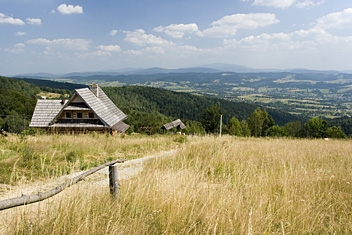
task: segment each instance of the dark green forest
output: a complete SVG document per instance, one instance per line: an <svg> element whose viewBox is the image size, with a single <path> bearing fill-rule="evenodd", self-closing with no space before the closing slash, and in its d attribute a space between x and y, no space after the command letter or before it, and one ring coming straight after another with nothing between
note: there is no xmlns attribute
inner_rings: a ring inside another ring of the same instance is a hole
<svg viewBox="0 0 352 235"><path fill-rule="evenodd" d="M36 95L41 91L40 88L32 84L30 84L20 80L2 77L0 77L0 126L8 131L17 132L27 128L30 119L33 113L36 102Z"/></svg>
<svg viewBox="0 0 352 235"><path fill-rule="evenodd" d="M207 96L203 96L177 92L157 88L141 86L126 86L122 87L103 87L104 92L108 95L115 104L129 116L129 119L125 122L135 126L136 124L135 116L144 116L146 120L138 124L148 126L156 126L154 119L162 119L168 121L179 118L184 121L200 122L207 108L217 105L221 107L224 125L227 125L232 117L235 117L240 120L248 119L257 106L241 102L234 102ZM279 110L269 109L268 112L273 118L278 125L283 125L289 122L296 121L305 121L303 117L290 114Z"/></svg>
<svg viewBox="0 0 352 235"><path fill-rule="evenodd" d="M271 109L242 102L234 102L212 97L176 92L163 89L144 86L134 86L112 87L101 87L110 98L128 117L126 123L130 125L128 132L144 132L148 126L148 133L162 133L162 125L179 118L187 125L186 133L218 133L219 129L218 125L221 114L223 122L223 133L245 136L251 135L256 136L284 136L307 137L312 129L319 125L319 133L313 133L319 137L326 137L341 131L350 136L352 124L350 120L333 121L318 119L310 126L308 118L292 114L276 109ZM0 77L0 127L10 132L20 133L28 127L38 96L41 91L58 93L64 95L72 95L75 89L88 86L79 84L64 83L46 80L28 79L17 79ZM337 126L335 129L327 131L331 126Z"/></svg>

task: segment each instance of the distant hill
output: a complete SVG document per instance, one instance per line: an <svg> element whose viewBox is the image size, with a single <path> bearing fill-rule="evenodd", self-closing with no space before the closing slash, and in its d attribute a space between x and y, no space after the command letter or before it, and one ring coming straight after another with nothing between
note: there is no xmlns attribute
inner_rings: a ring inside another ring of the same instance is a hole
<svg viewBox="0 0 352 235"><path fill-rule="evenodd" d="M211 106L219 104L221 108L224 111L223 120L226 125L233 116L240 120L246 120L258 106L242 102L234 102L207 96L194 95L180 92L176 92L158 88L139 86L127 86L123 87L103 87L104 92L123 110L126 110L127 115L131 109L130 115L136 110L147 113L159 113L174 119L178 118L196 121L199 121L205 110ZM301 116L291 114L275 109L268 109L268 113L272 116L277 124L282 125L286 124L288 122L300 120L301 121L306 120Z"/></svg>
<svg viewBox="0 0 352 235"><path fill-rule="evenodd" d="M87 87L89 86L83 84L79 84L64 82L60 82L49 80L38 79L26 78L18 78L18 79L34 85L39 87L41 89L47 91L51 91L57 89L72 91L72 92L76 89Z"/></svg>
<svg viewBox="0 0 352 235"><path fill-rule="evenodd" d="M274 73L279 72L302 73L334 74L339 73L352 73L351 71L313 70L306 69L302 68L284 69L258 69L245 66L241 65L233 64L216 63L210 64L201 65L193 67L177 68L172 69L166 68L155 67L149 68L125 68L100 71L74 72L63 74L37 73L20 74L16 75L12 77L20 78L53 79L75 77L100 76L134 75L166 74L169 73L218 73L223 72L246 73L268 73L272 72Z"/></svg>

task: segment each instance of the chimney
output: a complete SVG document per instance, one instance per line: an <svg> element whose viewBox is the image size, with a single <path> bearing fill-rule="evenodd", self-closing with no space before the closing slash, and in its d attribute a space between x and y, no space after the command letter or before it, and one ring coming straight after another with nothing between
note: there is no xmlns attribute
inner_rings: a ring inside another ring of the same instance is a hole
<svg viewBox="0 0 352 235"><path fill-rule="evenodd" d="M93 84L89 86L89 89L92 90L90 91L94 93L96 97L99 97L98 87L99 88L98 84Z"/></svg>

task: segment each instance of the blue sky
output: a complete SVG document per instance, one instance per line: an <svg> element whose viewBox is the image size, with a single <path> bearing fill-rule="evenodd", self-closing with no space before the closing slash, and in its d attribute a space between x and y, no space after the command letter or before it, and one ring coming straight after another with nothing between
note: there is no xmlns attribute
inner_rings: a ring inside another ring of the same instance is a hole
<svg viewBox="0 0 352 235"><path fill-rule="evenodd" d="M179 0L175 1L165 0L78 0L74 1L48 0L0 0L0 75L6 76L18 74L42 72L59 74L73 72L114 70L128 67L143 68L155 67L172 68L183 68L215 63L237 64L257 68L285 69L300 68L327 70L352 70L352 0Z"/></svg>

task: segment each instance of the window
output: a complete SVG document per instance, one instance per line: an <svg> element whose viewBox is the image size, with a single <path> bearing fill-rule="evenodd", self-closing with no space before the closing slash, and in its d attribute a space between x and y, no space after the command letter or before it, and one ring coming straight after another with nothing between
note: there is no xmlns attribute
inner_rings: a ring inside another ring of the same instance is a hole
<svg viewBox="0 0 352 235"><path fill-rule="evenodd" d="M66 112L66 118L72 118L72 116L71 112Z"/></svg>
<svg viewBox="0 0 352 235"><path fill-rule="evenodd" d="M94 118L94 113L89 113L89 118Z"/></svg>
<svg viewBox="0 0 352 235"><path fill-rule="evenodd" d="M80 119L83 117L82 113L77 113L77 118L81 118Z"/></svg>

